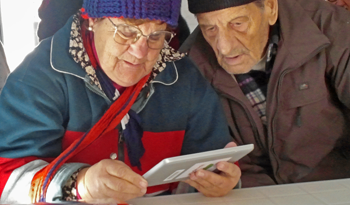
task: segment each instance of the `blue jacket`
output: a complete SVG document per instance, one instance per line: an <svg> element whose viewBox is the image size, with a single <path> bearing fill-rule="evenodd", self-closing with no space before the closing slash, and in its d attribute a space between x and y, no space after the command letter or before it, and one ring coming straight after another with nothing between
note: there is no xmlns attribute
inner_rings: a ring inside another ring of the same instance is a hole
<svg viewBox="0 0 350 205"><path fill-rule="evenodd" d="M111 102L99 88L90 83L90 79L85 72L72 58L68 52L71 18L67 24L52 37L41 42L39 46L31 53L25 59L21 64L9 77L0 97L0 181L1 203L31 203L28 194L30 187L30 183L35 173L45 166L56 157L76 139L80 137L96 123L110 106ZM158 75L153 83L142 91L132 108L141 116L144 133L142 139L146 151L141 159L142 171L132 167L135 172L143 174L164 158L222 148L231 140L228 130L228 126L217 96L211 87L200 74L187 57L174 63L168 63L166 69ZM50 184L47 194L47 201L60 199L62 186L70 175L80 167L94 164L103 159L109 158L111 153L118 153L118 133L113 131L96 141L61 167ZM167 189L167 186L147 189L150 192ZM125 163L130 164L126 153Z"/></svg>

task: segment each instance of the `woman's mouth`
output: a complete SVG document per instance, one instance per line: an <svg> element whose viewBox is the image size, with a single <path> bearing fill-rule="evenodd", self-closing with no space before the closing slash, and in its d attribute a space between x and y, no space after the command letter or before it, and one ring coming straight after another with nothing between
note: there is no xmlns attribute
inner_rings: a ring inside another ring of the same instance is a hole
<svg viewBox="0 0 350 205"><path fill-rule="evenodd" d="M142 67L142 63L134 62L126 61L124 60L125 65L130 68L134 68L135 69L140 67L141 65Z"/></svg>

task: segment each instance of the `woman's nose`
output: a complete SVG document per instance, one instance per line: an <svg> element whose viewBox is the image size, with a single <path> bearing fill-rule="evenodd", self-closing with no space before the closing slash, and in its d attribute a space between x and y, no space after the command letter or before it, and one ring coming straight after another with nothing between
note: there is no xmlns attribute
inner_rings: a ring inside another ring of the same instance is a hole
<svg viewBox="0 0 350 205"><path fill-rule="evenodd" d="M148 50L147 38L142 36L136 41L136 42L130 45L129 52L131 54L137 58L140 59L145 58L143 57L147 56Z"/></svg>

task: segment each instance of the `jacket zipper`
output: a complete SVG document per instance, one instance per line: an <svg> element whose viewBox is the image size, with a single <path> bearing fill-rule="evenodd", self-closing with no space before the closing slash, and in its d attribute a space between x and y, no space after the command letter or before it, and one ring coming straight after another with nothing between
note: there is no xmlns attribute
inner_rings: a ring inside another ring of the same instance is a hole
<svg viewBox="0 0 350 205"><path fill-rule="evenodd" d="M297 107L296 118L295 122L296 126L301 127L302 126L301 113L301 107Z"/></svg>
<svg viewBox="0 0 350 205"><path fill-rule="evenodd" d="M236 98L225 94L221 94L222 96L227 98L230 99L231 99L238 103L243 109L252 126L255 139L258 145L259 146L264 149L265 149L265 148L262 143L257 130L257 126L251 115L250 116L249 111L244 105L241 101Z"/></svg>
<svg viewBox="0 0 350 205"><path fill-rule="evenodd" d="M276 164L276 169L275 174L274 174L277 181L285 183L287 182L283 181L279 173L279 164L277 159L277 155L274 148L273 147L275 141L273 136L274 136L276 126L275 125L275 117L279 110L279 106L278 105L281 93L280 88L284 79L285 75L296 69L302 65L301 63L300 65L298 65L293 68L287 69L283 71L279 78L279 81L277 86L278 92L277 90L276 103L276 110L272 118L271 136L271 145L270 149L274 157L270 157L270 161L274 160ZM328 44L325 44L321 46L316 50L306 57L304 61L300 61L302 62L306 62L312 57L328 46ZM296 121L297 125L301 125L300 107L298 107L297 113L297 117Z"/></svg>
<svg viewBox="0 0 350 205"><path fill-rule="evenodd" d="M117 159L120 161L124 162L124 141L123 130L120 124L119 124L117 129L119 130L118 133L119 134L118 141L118 150ZM93 92L104 98L105 100L111 104L112 103L110 99L102 92L98 89L98 90L89 83L87 83L87 87Z"/></svg>
<svg viewBox="0 0 350 205"><path fill-rule="evenodd" d="M279 102L280 91L279 87L280 88L283 81L284 76L293 70L294 69L286 69L281 75L280 79L278 83L278 91L276 99L277 100L276 105L277 108L274 114L272 119L271 132L271 145L270 149L273 155L273 157L270 157L271 162L273 160L274 160L276 164L275 178L276 178L277 182L279 181L283 181L279 173L279 164L277 159L277 155L274 148L273 148L275 140L273 136L274 136L275 130L275 117L279 110L278 102ZM279 180L277 180L278 177Z"/></svg>
<svg viewBox="0 0 350 205"><path fill-rule="evenodd" d="M124 161L124 143L125 139L124 141L123 131L120 125L119 132L118 147L118 160L122 161L123 163Z"/></svg>

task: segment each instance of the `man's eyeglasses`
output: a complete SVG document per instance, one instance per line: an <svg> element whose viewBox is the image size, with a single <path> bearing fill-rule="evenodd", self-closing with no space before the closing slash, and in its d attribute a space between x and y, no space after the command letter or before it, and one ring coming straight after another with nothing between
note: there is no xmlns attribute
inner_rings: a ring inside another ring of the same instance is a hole
<svg viewBox="0 0 350 205"><path fill-rule="evenodd" d="M108 19L113 25L115 29L113 39L114 37L115 43L116 42L123 45L129 45L134 43L138 40L143 36L147 38L147 43L149 48L154 49L161 49L167 44L168 44L175 35L176 34L168 31L156 31L148 35L144 35L140 29L134 26L126 24L121 24L115 25L108 17Z"/></svg>

